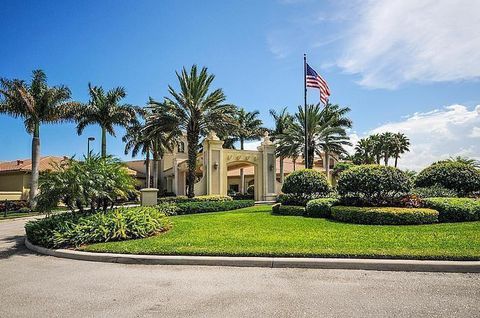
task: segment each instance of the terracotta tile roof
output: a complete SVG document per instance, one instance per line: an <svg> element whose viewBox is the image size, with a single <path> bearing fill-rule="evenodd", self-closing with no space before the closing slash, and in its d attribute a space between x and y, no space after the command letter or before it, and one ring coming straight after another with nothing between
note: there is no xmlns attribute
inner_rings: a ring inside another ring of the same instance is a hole
<svg viewBox="0 0 480 318"><path fill-rule="evenodd" d="M32 166L31 159L19 159L19 160L0 162L0 172L31 172ZM53 169L52 164L59 163L65 159L65 157L51 156L40 157L39 171L47 171Z"/></svg>
<svg viewBox="0 0 480 318"><path fill-rule="evenodd" d="M304 164L302 159L298 159L295 164L295 169L294 168L293 160L290 158L284 158L284 174L288 174L296 170L304 168ZM248 176L249 175L254 175L254 166L251 165L244 168L244 174ZM315 160L314 165L314 169L324 170L322 160ZM228 176L240 176L240 169L233 169L228 171ZM276 163L276 173L279 174L280 172L280 160L281 159L277 158Z"/></svg>

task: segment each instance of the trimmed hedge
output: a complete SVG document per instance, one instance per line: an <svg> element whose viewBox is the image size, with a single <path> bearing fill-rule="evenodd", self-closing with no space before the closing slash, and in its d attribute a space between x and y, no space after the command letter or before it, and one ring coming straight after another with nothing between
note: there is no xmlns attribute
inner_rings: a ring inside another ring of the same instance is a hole
<svg viewBox="0 0 480 318"><path fill-rule="evenodd" d="M337 191L341 198L342 204L346 205L361 206L385 206L394 205L399 199L410 191L412 187L412 183L407 174L400 170L391 166L371 165L359 165L351 168L341 173L337 183Z"/></svg>
<svg viewBox="0 0 480 318"><path fill-rule="evenodd" d="M440 222L452 222L475 221L480 220L480 201L478 200L467 198L428 198L424 200L424 204L428 207L439 211L439 218Z"/></svg>
<svg viewBox="0 0 480 318"><path fill-rule="evenodd" d="M177 209L176 213L179 215L188 214L192 214L214 212L218 212L225 211L234 210L247 207L254 206L255 202L252 200L233 200L229 201L214 201L192 202L184 202L175 204Z"/></svg>
<svg viewBox="0 0 480 318"><path fill-rule="evenodd" d="M186 197L188 196L180 196L164 197L158 198L158 202L159 204L164 203L174 203L195 202L216 201L232 201L233 199L232 197L225 195L201 195L203 196L198 196L191 198Z"/></svg>
<svg viewBox="0 0 480 318"><path fill-rule="evenodd" d="M338 203L338 199L332 198L322 198L320 199L316 199L312 200L307 203L305 212L305 216L312 217L316 217L327 218L331 216L331 207L336 204Z"/></svg>
<svg viewBox="0 0 480 318"><path fill-rule="evenodd" d="M327 179L325 175L319 171L311 169L301 169L293 172L286 176L282 188L282 193L313 194L327 195L330 191L330 187L328 183Z"/></svg>
<svg viewBox="0 0 480 318"><path fill-rule="evenodd" d="M272 206L272 214L278 215L293 216L303 216L305 213L305 207L301 206L285 205L278 203Z"/></svg>
<svg viewBox="0 0 480 318"><path fill-rule="evenodd" d="M343 222L360 224L383 225L402 225L425 224L436 223L438 220L439 212L433 209L419 208L378 207L364 207L342 206L333 206L331 209L331 215L333 219Z"/></svg>
<svg viewBox="0 0 480 318"><path fill-rule="evenodd" d="M318 194L307 194L303 193L301 194L293 193L290 193L286 194L281 194L277 195L276 201L277 203L281 203L283 205L302 206L306 206L309 201L316 199L322 198L325 196Z"/></svg>
<svg viewBox="0 0 480 318"><path fill-rule="evenodd" d="M429 187L439 185L445 188L454 190L461 195L465 195L480 191L480 170L477 169L467 164L456 162L445 162L441 163L436 163L422 170L417 176L415 180L415 185L418 187Z"/></svg>
<svg viewBox="0 0 480 318"><path fill-rule="evenodd" d="M30 242L34 244L49 248L76 247L85 244L143 238L168 230L171 226L169 221L165 214L153 207L136 207L134 208L120 208L111 210L105 213L99 212L91 214L65 213L54 215L38 220L30 221L25 225L26 235Z"/></svg>
<svg viewBox="0 0 480 318"><path fill-rule="evenodd" d="M422 198L444 197L458 197L458 193L454 190L445 188L439 185L433 185L435 186L427 187L417 187L412 189L411 194L416 195Z"/></svg>

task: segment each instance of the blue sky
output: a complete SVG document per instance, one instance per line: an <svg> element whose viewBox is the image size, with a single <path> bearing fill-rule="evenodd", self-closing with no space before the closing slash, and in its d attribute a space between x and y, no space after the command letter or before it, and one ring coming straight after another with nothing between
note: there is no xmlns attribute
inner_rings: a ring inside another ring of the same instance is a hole
<svg viewBox="0 0 480 318"><path fill-rule="evenodd" d="M310 1L306 0L256 1L4 1L0 5L0 28L3 34L0 49L0 77L28 79L33 69L41 68L46 71L50 85L65 84L71 88L74 100L87 102L87 82L105 87L125 86L128 95L124 102L143 106L150 96L159 99L167 95L167 84L176 85L175 70L195 63L208 69L217 76L213 86L223 88L230 102L250 110L259 110L266 126L273 125L267 110L286 106L292 113L303 101L303 52L308 54L309 63L328 80L332 93L331 101L351 108L354 127L351 133L353 141L374 131L395 130L406 132L412 139L412 152L405 157L403 167L418 168L439 157L460 154L480 158L480 100L480 19L474 14L480 12L479 4L469 0L438 3L432 0L413 1ZM42 155L80 155L85 152L87 136L95 136L94 149L99 151L100 129L94 126L87 128L82 136L77 136L73 124L42 126ZM20 120L0 115L0 161L29 157L31 141ZM131 157L123 155L122 130L117 128L117 138L108 138L108 152L126 159ZM309 90L309 102L318 102L318 91Z"/></svg>

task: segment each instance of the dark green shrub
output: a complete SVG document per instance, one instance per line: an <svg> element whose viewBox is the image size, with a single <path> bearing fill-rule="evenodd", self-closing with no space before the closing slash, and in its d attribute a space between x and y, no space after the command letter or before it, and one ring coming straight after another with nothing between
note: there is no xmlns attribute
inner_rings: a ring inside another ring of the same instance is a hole
<svg viewBox="0 0 480 318"><path fill-rule="evenodd" d="M282 187L282 192L287 194L291 193L304 194L316 194L325 195L329 193L330 187L327 180L325 175L319 171L311 169L301 169L303 170L298 170L291 173L285 178L284 183Z"/></svg>
<svg viewBox="0 0 480 318"><path fill-rule="evenodd" d="M215 201L233 201L232 197L225 195L201 195L203 196L198 196L191 198L186 197L188 196L183 196L165 197L159 198L158 201L159 204L164 203L175 203L194 202Z"/></svg>
<svg viewBox="0 0 480 318"><path fill-rule="evenodd" d="M337 179L342 172L347 170L356 165L350 162L339 162L335 164L335 165L332 172L332 177L335 179Z"/></svg>
<svg viewBox="0 0 480 318"><path fill-rule="evenodd" d="M319 199L315 199L308 202L306 206L305 215L309 217L317 217L326 218L330 217L331 213L331 207L336 204L338 203L338 199L332 198L321 198Z"/></svg>
<svg viewBox="0 0 480 318"><path fill-rule="evenodd" d="M27 237L31 243L49 248L57 248L74 246L75 247L85 244L141 238L147 237L166 230L170 229L170 223L165 214L153 207L138 207L134 208L120 208L111 210L105 213L98 212L96 213L81 214L65 213L51 216L38 220L28 222L25 227Z"/></svg>
<svg viewBox="0 0 480 318"><path fill-rule="evenodd" d="M321 198L325 196L318 194L293 193L289 193L287 194L281 194L277 195L276 202L280 203L283 205L304 206L306 206L309 201L315 199Z"/></svg>
<svg viewBox="0 0 480 318"><path fill-rule="evenodd" d="M426 206L439 211L439 218L440 222L452 222L473 221L480 220L480 201L478 200L467 198L428 198L424 200Z"/></svg>
<svg viewBox="0 0 480 318"><path fill-rule="evenodd" d="M272 206L272 214L278 215L293 216L303 216L305 213L305 207L301 206L285 205L278 203Z"/></svg>
<svg viewBox="0 0 480 318"><path fill-rule="evenodd" d="M466 195L480 191L480 171L468 164L457 162L445 162L441 163L436 163L426 168L420 172L416 178L415 183L416 187L431 187L437 185L439 185L445 188L454 190L461 195Z"/></svg>
<svg viewBox="0 0 480 318"><path fill-rule="evenodd" d="M176 204L172 203L161 203L156 206L156 207L159 211L163 213L167 216L173 216L178 215L179 209Z"/></svg>
<svg viewBox="0 0 480 318"><path fill-rule="evenodd" d="M337 190L343 205L368 206L378 206L395 204L400 198L408 193L411 189L412 183L408 176L400 170L394 167L377 165L359 165L351 168L341 173L337 183Z"/></svg>
<svg viewBox="0 0 480 318"><path fill-rule="evenodd" d="M457 197L458 193L454 190L445 188L439 185L433 185L435 186L427 187L416 187L412 189L411 194L417 195L418 196L422 198L444 197Z"/></svg>
<svg viewBox="0 0 480 318"><path fill-rule="evenodd" d="M217 212L233 210L239 209L252 206L255 204L253 200L232 200L230 201L214 201L192 202L184 202L175 204L178 210L176 211L178 215L187 214L191 214L213 212Z"/></svg>
<svg viewBox="0 0 480 318"><path fill-rule="evenodd" d="M437 223L439 214L438 211L432 209L420 208L379 207L365 207L343 206L333 206L331 209L331 215L333 219L343 222L361 224L384 225L401 225L424 224Z"/></svg>

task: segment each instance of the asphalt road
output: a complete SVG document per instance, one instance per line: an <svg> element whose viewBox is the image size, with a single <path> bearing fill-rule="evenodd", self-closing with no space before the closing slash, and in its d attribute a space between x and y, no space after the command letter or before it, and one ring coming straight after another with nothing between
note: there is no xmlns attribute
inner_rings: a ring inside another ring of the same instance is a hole
<svg viewBox="0 0 480 318"><path fill-rule="evenodd" d="M158 266L99 263L62 259L30 253L23 245L23 220L0 221L0 317L262 317L480 317L480 274L414 273L341 270L249 268L184 266Z"/></svg>

